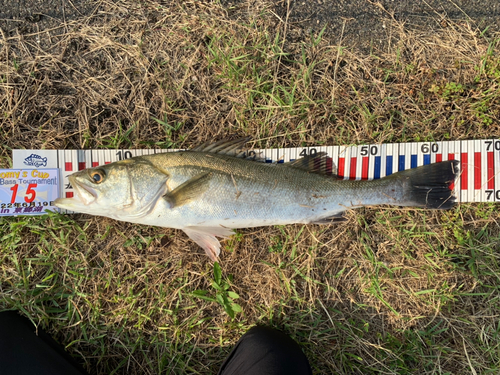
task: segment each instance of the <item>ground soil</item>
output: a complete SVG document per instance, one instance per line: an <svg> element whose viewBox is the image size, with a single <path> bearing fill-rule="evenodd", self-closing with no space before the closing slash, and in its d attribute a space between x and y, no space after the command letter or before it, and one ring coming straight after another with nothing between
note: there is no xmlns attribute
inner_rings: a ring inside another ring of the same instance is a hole
<svg viewBox="0 0 500 375"><path fill-rule="evenodd" d="M373 48L383 48L395 41L386 19L393 19L398 22L404 21L407 27L426 30L447 27L447 20L457 21L466 20L473 26L488 33L500 30L500 5L497 0L434 0L424 1L402 0L384 0L380 1L362 0L324 0L304 1L283 0L275 2L275 11L277 16L289 23L290 27L297 28L306 33L317 33L325 27L325 36L333 43L356 47L366 52ZM0 0L0 28L9 35L30 33L59 26L61 22L79 18L99 11L99 2L92 0ZM248 11L247 6L238 0L221 0L222 3L235 18L239 13Z"/></svg>

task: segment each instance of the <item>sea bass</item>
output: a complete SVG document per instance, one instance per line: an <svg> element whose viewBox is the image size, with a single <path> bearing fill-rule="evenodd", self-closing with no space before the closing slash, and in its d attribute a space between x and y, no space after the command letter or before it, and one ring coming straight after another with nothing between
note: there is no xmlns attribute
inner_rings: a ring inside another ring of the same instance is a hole
<svg viewBox="0 0 500 375"><path fill-rule="evenodd" d="M348 209L370 205L382 205L411 206L435 209L448 209L454 205L455 199L450 187L459 172L457 161L445 161L399 172L377 180L342 180L333 175L327 175L323 167L327 158L325 153L308 156L292 162L271 164L249 160L241 150L248 138L220 142L210 145L205 144L189 151L183 151L136 157L80 171L69 176L69 180L77 194L72 198L59 198L54 202L57 207L78 212L109 217L118 220L149 225L181 229L204 250L213 262L220 254L220 243L216 237L226 238L233 233L232 229L298 223L329 223Z"/></svg>

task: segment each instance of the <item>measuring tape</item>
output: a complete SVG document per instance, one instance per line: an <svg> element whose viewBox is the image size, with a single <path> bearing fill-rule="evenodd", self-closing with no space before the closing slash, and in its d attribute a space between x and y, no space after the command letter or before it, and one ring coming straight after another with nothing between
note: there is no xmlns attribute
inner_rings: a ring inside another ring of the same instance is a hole
<svg viewBox="0 0 500 375"><path fill-rule="evenodd" d="M337 174L345 179L377 179L399 171L446 160L460 160L460 175L452 187L458 202L491 202L500 201L500 139L490 139L488 140L476 140L402 143L396 144L377 144L354 146L327 146L269 149L256 149L251 151L264 158L266 163L284 163L324 151L328 156L326 167L329 173L337 165ZM77 171L137 156L176 151L163 149L125 150L13 150L13 168L25 168L34 164L38 168L60 168L61 197L73 198L74 192L66 177Z"/></svg>

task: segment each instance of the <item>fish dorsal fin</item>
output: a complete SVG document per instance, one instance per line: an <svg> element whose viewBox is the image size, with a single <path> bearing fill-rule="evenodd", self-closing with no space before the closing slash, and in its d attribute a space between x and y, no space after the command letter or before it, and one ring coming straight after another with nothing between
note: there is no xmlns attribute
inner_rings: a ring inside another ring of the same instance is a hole
<svg viewBox="0 0 500 375"><path fill-rule="evenodd" d="M214 143L208 142L205 143L192 149L190 151L205 152L228 155L237 157L244 153L242 151L244 146L252 137L244 137L231 140L225 139L218 141Z"/></svg>
<svg viewBox="0 0 500 375"><path fill-rule="evenodd" d="M177 207L182 205L198 197L207 189L209 185L209 181L211 177L211 173L207 172L206 173L202 173L194 177L183 183L174 189L163 196L163 197L169 204L171 208Z"/></svg>
<svg viewBox="0 0 500 375"><path fill-rule="evenodd" d="M326 152L319 152L315 154L303 157L292 162L286 163L287 166L306 171L312 173L323 175L337 175L337 168L333 161L328 157ZM329 165L329 161L331 161L331 171Z"/></svg>
<svg viewBox="0 0 500 375"><path fill-rule="evenodd" d="M258 153L251 151L250 152L243 146L251 140L250 136L247 137L239 138L232 140L224 139L214 143L210 142L206 142L190 150L190 151L205 152L211 153L231 156L244 159L262 162L265 162L265 159L262 153Z"/></svg>

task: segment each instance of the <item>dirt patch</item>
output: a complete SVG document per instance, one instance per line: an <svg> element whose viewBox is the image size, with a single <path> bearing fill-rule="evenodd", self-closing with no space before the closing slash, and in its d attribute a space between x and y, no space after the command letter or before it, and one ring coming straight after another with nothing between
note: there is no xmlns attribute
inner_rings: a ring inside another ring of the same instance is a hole
<svg viewBox="0 0 500 375"><path fill-rule="evenodd" d="M386 48L396 41L397 35L392 33L391 23L404 23L407 28L421 31L447 28L449 20L454 23L465 22L489 36L500 30L500 7L496 0L473 1L463 0L454 1L444 0L432 0L425 2L417 2L409 0L399 1L373 1L369 0L337 1L324 0L310 1L281 0L268 2L274 12L283 22L287 22L291 28L299 29L306 34L317 34L325 27L325 35L331 42L361 49L366 53L373 49ZM93 0L76 0L69 2L54 0L39 2L28 0L0 0L0 28L9 35L31 33L59 27L64 22L87 17L102 10L104 2L97 2ZM236 0L222 0L221 2L230 17L237 19L246 13L255 11L248 2ZM205 2L204 6L210 7L210 2ZM166 2L167 6L171 6L173 2Z"/></svg>
<svg viewBox="0 0 500 375"><path fill-rule="evenodd" d="M404 24L407 29L422 32L433 30L440 30L447 27L450 21L454 23L467 22L473 27L492 35L500 30L500 7L496 0L476 1L460 0L462 1L434 0L422 2L408 0L400 1L377 1L365 0L343 1L320 0L312 1L291 1L284 0L273 2L275 11L282 21L287 23L293 28L301 29L306 34L317 34L325 28L325 35L333 44L340 44L360 49L365 53L375 50L385 49L397 42L398 34L392 32L393 24ZM245 9L245 2L233 1L222 1L227 8L229 12L236 15Z"/></svg>

